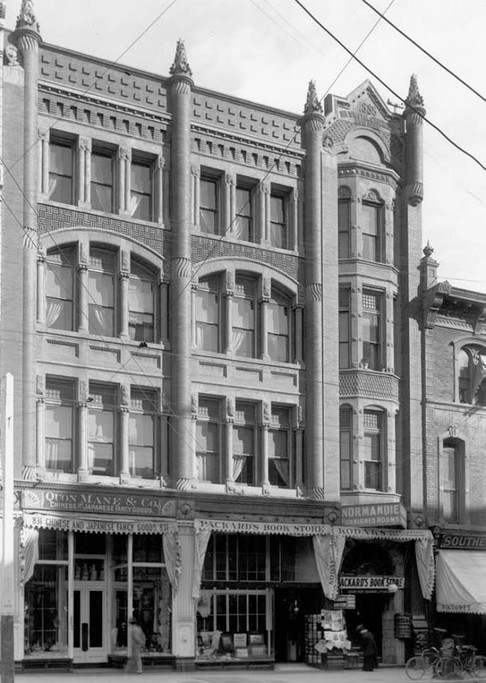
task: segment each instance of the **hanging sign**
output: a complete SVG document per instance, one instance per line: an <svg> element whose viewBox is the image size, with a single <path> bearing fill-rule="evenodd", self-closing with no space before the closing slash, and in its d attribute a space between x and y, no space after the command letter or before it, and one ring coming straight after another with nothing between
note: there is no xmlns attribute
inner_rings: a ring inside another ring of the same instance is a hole
<svg viewBox="0 0 486 683"><path fill-rule="evenodd" d="M406 511L400 502L395 503L367 504L345 506L341 507L342 525L349 526L398 526L406 527Z"/></svg>
<svg viewBox="0 0 486 683"><path fill-rule="evenodd" d="M393 592L398 589L403 589L405 586L405 578L396 576L369 576L371 575L359 576L353 575L351 576L341 575L339 582L339 586L341 590L348 590L354 592Z"/></svg>

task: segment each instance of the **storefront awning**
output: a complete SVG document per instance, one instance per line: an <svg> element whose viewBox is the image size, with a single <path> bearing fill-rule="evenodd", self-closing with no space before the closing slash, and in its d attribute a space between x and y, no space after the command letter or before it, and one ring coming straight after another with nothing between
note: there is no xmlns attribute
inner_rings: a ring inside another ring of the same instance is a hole
<svg viewBox="0 0 486 683"><path fill-rule="evenodd" d="M437 556L436 567L436 586L437 608L439 612L486 614L486 583L485 579L486 569L486 552L476 551L448 550L441 550Z"/></svg>

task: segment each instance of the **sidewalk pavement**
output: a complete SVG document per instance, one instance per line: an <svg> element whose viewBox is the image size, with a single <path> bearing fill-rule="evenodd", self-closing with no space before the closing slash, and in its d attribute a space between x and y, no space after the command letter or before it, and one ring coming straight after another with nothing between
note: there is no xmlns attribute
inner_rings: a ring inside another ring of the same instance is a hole
<svg viewBox="0 0 486 683"><path fill-rule="evenodd" d="M108 683L112 680L118 683L174 683L366 683L410 683L406 675L404 667L393 667L381 666L373 672L367 672L357 669L324 670L301 664L277 664L274 671L248 669L242 670L227 669L184 672L172 671L156 671L148 670L139 675L114 669L78 669L71 673L51 671L47 672L17 672L14 679L20 683L96 683L100 681ZM473 683L472 679L467 683Z"/></svg>

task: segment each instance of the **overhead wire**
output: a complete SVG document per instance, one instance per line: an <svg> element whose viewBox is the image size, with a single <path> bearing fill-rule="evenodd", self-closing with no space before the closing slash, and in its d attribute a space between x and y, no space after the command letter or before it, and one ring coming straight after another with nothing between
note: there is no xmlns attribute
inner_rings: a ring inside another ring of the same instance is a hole
<svg viewBox="0 0 486 683"><path fill-rule="evenodd" d="M438 126L434 123L420 110L414 107L402 97L398 93L359 58L331 31L299 0L293 0L317 25L349 54L350 54L357 63L370 74L400 101L422 118L426 122L454 147L473 161L484 171L486 171L486 165L482 162L474 155L457 143Z"/></svg>
<svg viewBox="0 0 486 683"><path fill-rule="evenodd" d="M361 0L366 5L379 16L396 31L433 61L445 71L484 102L486 102L486 98L462 78L424 48L385 16L367 0Z"/></svg>

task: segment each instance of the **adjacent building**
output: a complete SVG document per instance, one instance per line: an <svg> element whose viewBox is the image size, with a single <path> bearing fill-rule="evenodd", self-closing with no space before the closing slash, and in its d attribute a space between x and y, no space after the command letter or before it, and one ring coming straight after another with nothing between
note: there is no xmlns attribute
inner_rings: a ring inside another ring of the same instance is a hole
<svg viewBox="0 0 486 683"><path fill-rule="evenodd" d="M397 617L435 625L431 599L434 582L433 527L481 525L481 469L479 452L484 419L471 378L483 348L478 340L485 297L437 285L429 253L423 260L421 226L423 101L413 76L404 112L389 108L369 80L345 97L327 96L323 105L311 81L303 114L293 114L198 87L180 40L168 78L43 43L32 2L24 0L15 31L2 28L1 149L2 164L0 370L14 375L16 524L15 659L25 665L119 663L126 657L128 620L135 615L146 634L146 660L172 666L202 666L229 655L242 662L315 661L316 623L344 615L339 637L348 640L359 621L375 631L383 662L403 663L414 632L397 628ZM438 462L458 466L455 490Z"/></svg>

